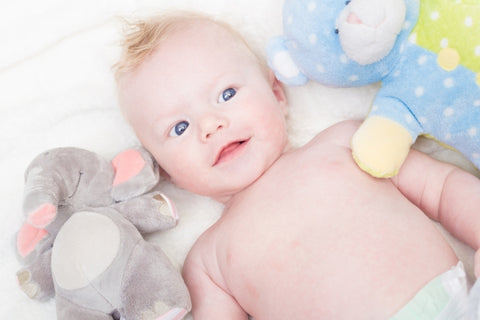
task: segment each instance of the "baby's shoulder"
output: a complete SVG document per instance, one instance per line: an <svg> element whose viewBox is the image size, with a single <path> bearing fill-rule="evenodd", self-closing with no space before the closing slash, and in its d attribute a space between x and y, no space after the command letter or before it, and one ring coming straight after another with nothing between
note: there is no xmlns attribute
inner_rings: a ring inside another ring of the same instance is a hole
<svg viewBox="0 0 480 320"><path fill-rule="evenodd" d="M223 235L225 229L224 225L225 215L225 209L221 217L212 225L208 228L197 238L195 242L192 246L187 256L186 260L198 260L204 263L208 261L211 257L216 257L218 248L220 243L225 243L227 238ZM219 241L219 238L223 240Z"/></svg>
<svg viewBox="0 0 480 320"><path fill-rule="evenodd" d="M346 120L334 124L318 133L312 140L311 143L316 144L332 144L336 145L350 148L350 142L353 135L358 128L360 126L361 122L357 120Z"/></svg>
<svg viewBox="0 0 480 320"><path fill-rule="evenodd" d="M185 259L183 267L183 272L189 274L198 272L206 269L205 262L209 265L208 261L210 260L212 245L210 242L211 236L209 230L206 230L200 235L190 249Z"/></svg>
<svg viewBox="0 0 480 320"><path fill-rule="evenodd" d="M223 276L221 272L220 263L222 255L222 246L224 246L227 241L228 237L223 236L215 225L201 234L191 248L184 262L183 269L183 275L187 282L196 282L203 277L205 277L214 282L220 287L225 288ZM219 240L220 237L223 240Z"/></svg>

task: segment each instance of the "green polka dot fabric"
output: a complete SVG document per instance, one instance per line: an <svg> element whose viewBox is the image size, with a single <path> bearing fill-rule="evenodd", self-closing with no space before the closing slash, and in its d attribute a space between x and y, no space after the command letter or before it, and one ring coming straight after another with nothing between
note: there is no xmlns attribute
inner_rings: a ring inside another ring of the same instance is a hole
<svg viewBox="0 0 480 320"><path fill-rule="evenodd" d="M479 9L480 1L475 1L429 0L420 1L420 15L417 24L412 33L411 39L415 39L416 43L420 46L439 54L449 48L458 54L458 63L471 70L476 73L480 73L480 14ZM446 56L445 59L451 58Z"/></svg>

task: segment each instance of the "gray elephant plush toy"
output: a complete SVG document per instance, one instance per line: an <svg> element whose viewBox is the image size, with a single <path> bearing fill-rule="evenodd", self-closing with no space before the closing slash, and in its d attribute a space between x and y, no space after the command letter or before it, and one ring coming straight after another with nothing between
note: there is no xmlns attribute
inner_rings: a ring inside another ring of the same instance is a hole
<svg viewBox="0 0 480 320"><path fill-rule="evenodd" d="M178 219L174 206L162 193L153 190L160 180L158 166L150 154L143 148L138 147L124 150L110 162L89 151L76 148L58 148L43 153L36 157L28 167L25 176L25 191L23 207L26 220L17 235L17 252L24 265L17 273L18 282L22 290L32 299L45 300L55 296L58 319L79 320L106 320L116 319L139 320L182 319L191 309L190 297L180 273L159 247L144 240L142 234L175 227Z"/></svg>

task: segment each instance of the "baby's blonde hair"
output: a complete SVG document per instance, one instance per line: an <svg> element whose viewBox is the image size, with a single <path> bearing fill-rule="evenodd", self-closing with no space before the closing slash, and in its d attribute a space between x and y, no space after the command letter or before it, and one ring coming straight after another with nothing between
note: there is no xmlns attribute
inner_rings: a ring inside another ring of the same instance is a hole
<svg viewBox="0 0 480 320"><path fill-rule="evenodd" d="M252 49L241 35L228 24L203 14L184 11L176 11L158 15L131 22L125 20L125 36L122 45L122 52L119 61L114 65L115 77L118 80L122 75L134 70L144 62L147 57L151 55L156 48L160 45L162 41L175 31L188 27L191 22L211 22L229 31L235 39L242 43L255 57L264 68L265 64Z"/></svg>

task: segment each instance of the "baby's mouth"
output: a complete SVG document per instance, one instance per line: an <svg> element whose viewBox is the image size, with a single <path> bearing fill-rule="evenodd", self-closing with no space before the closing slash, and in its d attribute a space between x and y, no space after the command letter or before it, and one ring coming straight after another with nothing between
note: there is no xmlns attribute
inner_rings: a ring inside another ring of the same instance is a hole
<svg viewBox="0 0 480 320"><path fill-rule="evenodd" d="M234 158L240 154L244 149L249 140L249 139L245 140L241 140L232 142L228 144L223 147L222 148L218 154L214 163L214 166L224 162L226 162Z"/></svg>

